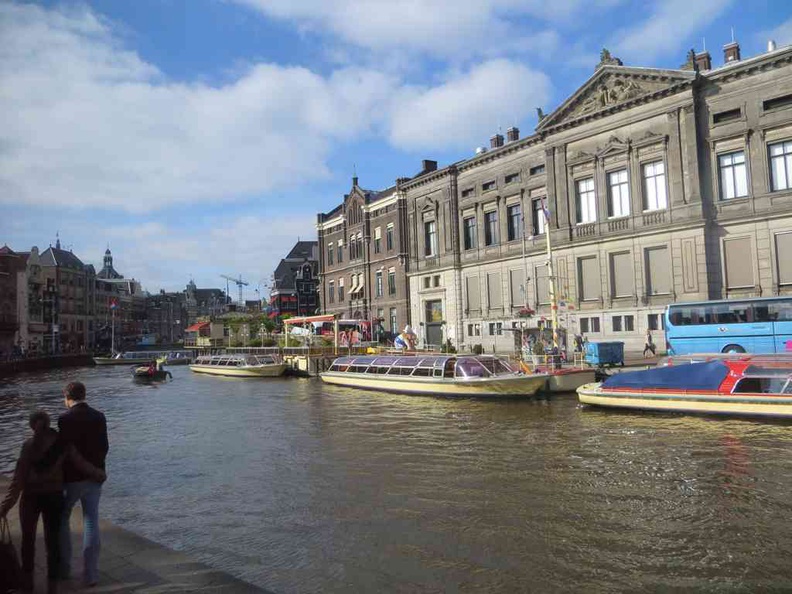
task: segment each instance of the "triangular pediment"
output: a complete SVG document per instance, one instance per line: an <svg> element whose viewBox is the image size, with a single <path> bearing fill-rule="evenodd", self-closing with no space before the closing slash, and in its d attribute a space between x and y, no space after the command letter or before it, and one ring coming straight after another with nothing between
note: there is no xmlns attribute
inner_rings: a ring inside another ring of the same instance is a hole
<svg viewBox="0 0 792 594"><path fill-rule="evenodd" d="M613 65L599 67L593 76L560 106L553 112L542 118L537 127L537 132L578 120L627 108L637 101L651 98L653 96L669 92L682 85L691 83L695 79L696 73L691 71L628 67Z"/></svg>

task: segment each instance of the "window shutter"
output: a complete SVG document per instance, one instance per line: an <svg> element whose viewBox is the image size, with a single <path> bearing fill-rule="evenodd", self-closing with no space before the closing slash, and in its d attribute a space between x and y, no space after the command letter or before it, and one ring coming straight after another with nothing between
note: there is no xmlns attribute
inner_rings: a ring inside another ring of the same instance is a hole
<svg viewBox="0 0 792 594"><path fill-rule="evenodd" d="M787 285L792 284L792 232L776 234L776 256L778 264L778 276L780 285Z"/></svg>
<svg viewBox="0 0 792 594"><path fill-rule="evenodd" d="M754 278L753 253L750 237L741 237L743 238L725 239L723 243L724 249L724 256L726 276L726 285L728 289L754 286Z"/></svg>
<svg viewBox="0 0 792 594"><path fill-rule="evenodd" d="M645 257L647 272L647 295L664 294L671 293L669 260L667 247L663 246L662 247L648 248L645 252Z"/></svg>
<svg viewBox="0 0 792 594"><path fill-rule="evenodd" d="M581 300L595 300L601 298L599 269L596 257L587 257L578 259L579 265L579 277L581 289Z"/></svg>
<svg viewBox="0 0 792 594"><path fill-rule="evenodd" d="M468 310L473 311L479 311L481 308L479 278L476 276L466 277Z"/></svg>
<svg viewBox="0 0 792 594"><path fill-rule="evenodd" d="M523 269L510 270L510 286L511 306L516 307L525 305L526 300L524 283L525 274Z"/></svg>
<svg viewBox="0 0 792 594"><path fill-rule="evenodd" d="M629 251L624 253L612 254L611 255L612 293L613 297L624 297L634 295L634 287L632 265L632 255Z"/></svg>
<svg viewBox="0 0 792 594"><path fill-rule="evenodd" d="M503 306L501 280L501 274L498 272L487 274L488 305L490 309L502 308Z"/></svg>

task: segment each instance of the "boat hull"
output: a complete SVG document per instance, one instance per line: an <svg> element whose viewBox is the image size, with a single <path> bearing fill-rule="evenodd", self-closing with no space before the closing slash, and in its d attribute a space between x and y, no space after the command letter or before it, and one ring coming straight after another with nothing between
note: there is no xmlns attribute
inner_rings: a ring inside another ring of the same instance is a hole
<svg viewBox="0 0 792 594"><path fill-rule="evenodd" d="M655 391L651 392L603 390L600 383L584 385L577 390L580 403L604 407L657 411L756 416L764 416L780 418L792 418L792 396L782 396L739 394L725 395L714 392L670 392Z"/></svg>
<svg viewBox="0 0 792 594"><path fill-rule="evenodd" d="M408 377L391 376L387 378L375 375L328 371L320 375L322 380L328 384L363 389L421 395L448 396L500 397L507 396L532 396L545 385L548 376L544 374L528 375L516 375L496 379L480 378L459 380L455 379Z"/></svg>
<svg viewBox="0 0 792 594"><path fill-rule="evenodd" d="M251 367L247 368L241 367L203 365L197 364L191 364L189 367L193 372L219 376L234 377L276 377L281 375L286 371L287 364L266 365L261 367Z"/></svg>
<svg viewBox="0 0 792 594"><path fill-rule="evenodd" d="M545 391L553 393L558 392L573 392L583 385L594 382L596 375L595 369L575 369L573 370L563 370L556 372L550 372L545 389Z"/></svg>
<svg viewBox="0 0 792 594"><path fill-rule="evenodd" d="M129 365L127 366L145 364L151 361L154 357L140 358L122 358L100 357L94 357L93 359L96 365Z"/></svg>

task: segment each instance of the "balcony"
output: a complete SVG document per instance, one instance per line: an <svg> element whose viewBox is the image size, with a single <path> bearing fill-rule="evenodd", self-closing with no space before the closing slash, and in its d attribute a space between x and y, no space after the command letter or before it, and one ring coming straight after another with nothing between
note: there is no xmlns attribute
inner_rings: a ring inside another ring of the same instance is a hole
<svg viewBox="0 0 792 594"><path fill-rule="evenodd" d="M585 224L578 224L575 228L575 237L578 238L593 237L597 235L596 228L596 223L587 223Z"/></svg>
<svg viewBox="0 0 792 594"><path fill-rule="evenodd" d="M661 210L657 211L648 212L644 213L642 217L642 222L643 226L647 226L663 224L666 222L666 210Z"/></svg>
<svg viewBox="0 0 792 594"><path fill-rule="evenodd" d="M629 229L629 218L625 217L621 218L608 220L607 228L609 232L614 232L625 231Z"/></svg>

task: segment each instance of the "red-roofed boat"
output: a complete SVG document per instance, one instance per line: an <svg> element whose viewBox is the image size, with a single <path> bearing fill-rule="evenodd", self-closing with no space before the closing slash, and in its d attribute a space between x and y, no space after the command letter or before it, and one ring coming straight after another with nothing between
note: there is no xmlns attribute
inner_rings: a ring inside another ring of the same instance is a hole
<svg viewBox="0 0 792 594"><path fill-rule="evenodd" d="M580 402L589 405L647 410L675 411L710 414L753 415L787 418L792 418L792 358L775 355L742 355L736 357L655 368L643 371L623 372L610 377L605 382L583 385L577 391Z"/></svg>

